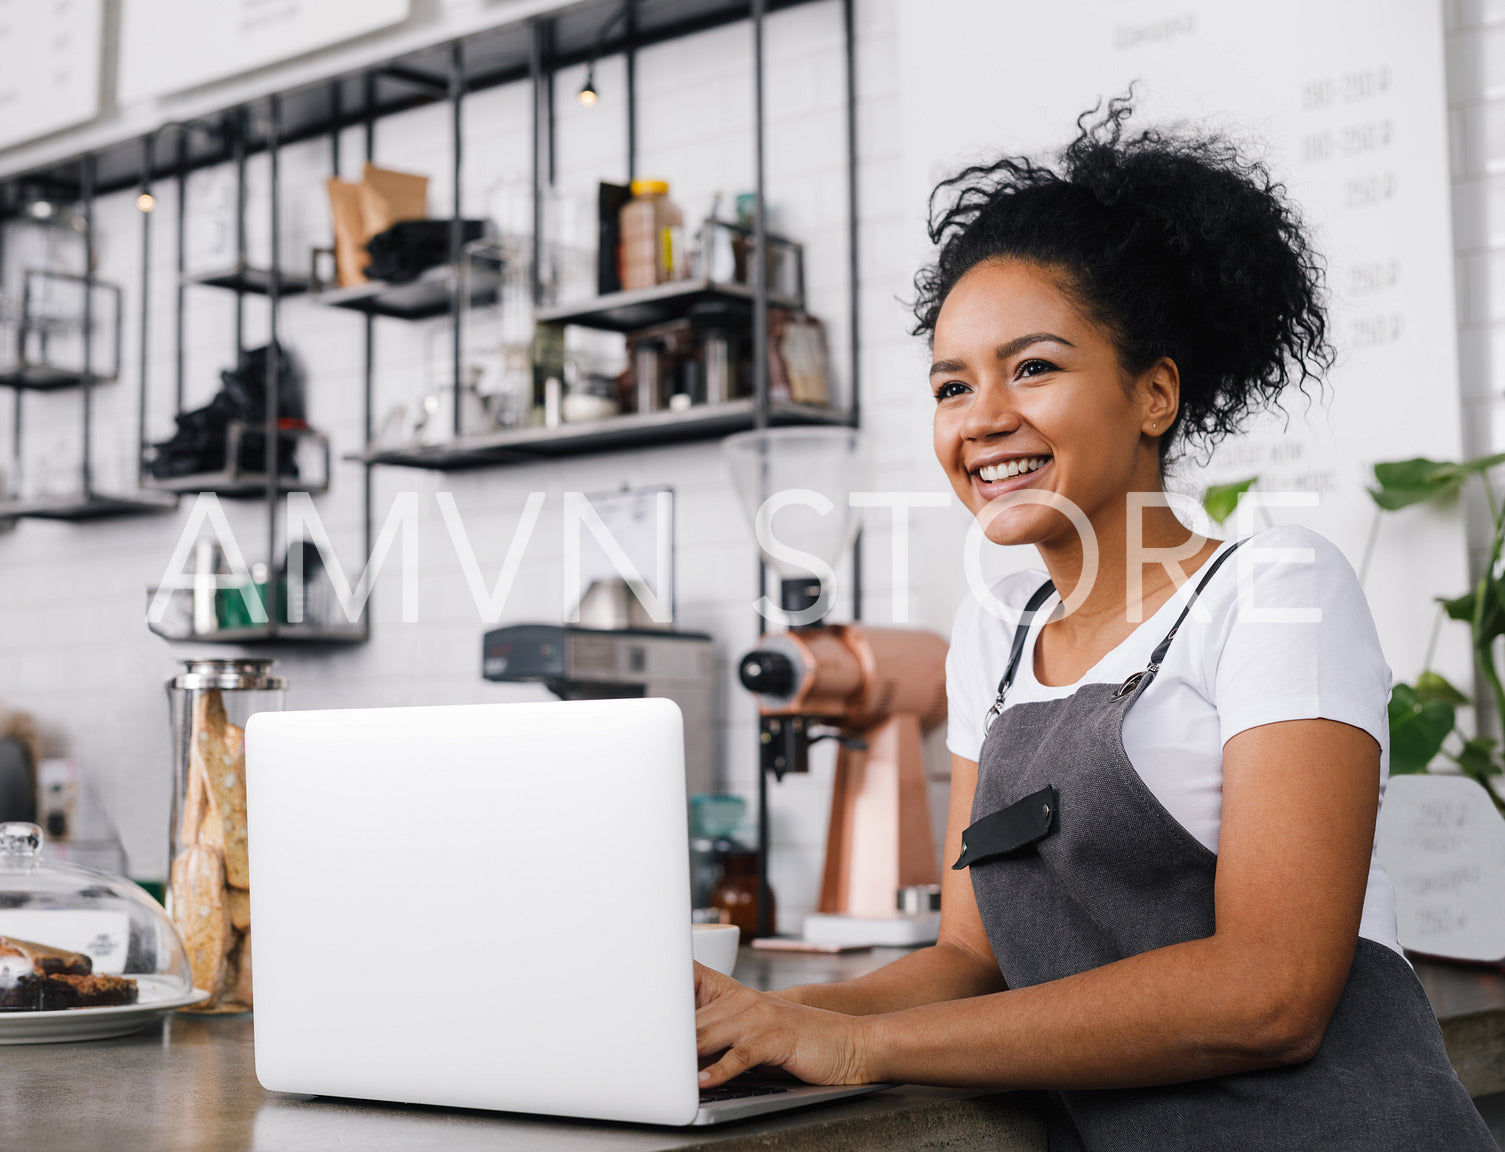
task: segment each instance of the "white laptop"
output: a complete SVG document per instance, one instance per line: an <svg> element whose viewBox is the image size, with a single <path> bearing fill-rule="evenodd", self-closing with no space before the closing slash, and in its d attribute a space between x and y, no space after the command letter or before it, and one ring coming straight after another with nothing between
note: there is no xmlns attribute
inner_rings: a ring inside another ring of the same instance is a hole
<svg viewBox="0 0 1505 1152"><path fill-rule="evenodd" d="M273 1091L672 1125L710 1123L873 1091L877 1086L825 1088L741 1083L703 1103L697 1081L682 717L673 702L649 699L269 713L252 716L246 735L258 1080Z"/></svg>

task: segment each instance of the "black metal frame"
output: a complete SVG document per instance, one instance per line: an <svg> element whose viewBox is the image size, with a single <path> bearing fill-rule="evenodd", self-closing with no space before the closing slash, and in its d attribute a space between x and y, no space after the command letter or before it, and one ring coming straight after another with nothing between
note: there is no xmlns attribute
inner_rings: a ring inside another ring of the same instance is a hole
<svg viewBox="0 0 1505 1152"><path fill-rule="evenodd" d="M751 0L631 0L627 17L602 39L596 33L611 21L623 0L585 0L558 11L478 32L280 93L283 104L279 142L285 147L327 135L333 130L362 126L368 117L377 119L447 99L450 55L457 45L464 54L468 93L529 79L530 29L541 22L549 26L549 48L543 63L545 73L585 63L598 56L631 55L644 48L752 18ZM210 128L187 141L181 164L189 171L235 161L239 152L248 157L266 149L266 134L248 122L239 133L225 118L233 119L241 109L231 109L173 127ZM21 195L43 187L62 200L78 198L80 187L77 156L0 178L0 217L19 210ZM139 136L95 149L97 195L135 188L141 180ZM807 4L814 0L764 0L765 15ZM362 99L368 81L374 81L369 100Z"/></svg>
<svg viewBox="0 0 1505 1152"><path fill-rule="evenodd" d="M150 493L135 495L99 493L96 489L92 458L93 441L94 387L99 381L95 374L95 298L98 287L93 214L95 194L93 157L87 155L77 160L77 214L84 245L84 270L81 276L45 270L38 275L81 281L83 288L82 333L82 363L76 380L65 385L79 389L81 407L79 489L76 495L8 501L0 505L0 520L8 522L23 518L81 521L173 511L177 499ZM36 389L13 383L12 461L18 468L22 459L23 419L23 393ZM112 359L117 377L120 369L122 320L119 287L115 290L114 354ZM24 293L21 340L25 340L30 294L29 281ZM138 416L144 421L145 391L144 375L139 384ZM147 311L143 294L143 340Z"/></svg>
<svg viewBox="0 0 1505 1152"><path fill-rule="evenodd" d="M643 47L743 20L751 22L755 80L755 244L761 253L766 243L763 31L767 15L811 0L677 0L673 5L644 0L598 0L412 53L345 76L267 98L271 113L266 131L255 133L244 108L229 112L205 146L197 146L187 126L180 125L176 165L179 190L178 263L183 267L183 214L188 170L233 161L238 173L237 252L240 273L245 273L244 171L247 155L268 150L272 166L272 259L265 283L276 340L278 302L285 289L278 259L277 158L279 147L328 133L334 170L339 172L339 134L345 127L364 126L366 158L372 159L376 119L447 98L452 108L454 194L450 246L454 432L460 434L461 346L461 214L462 114L465 93L527 79L533 87L534 299L539 300L541 202L545 181L552 184L554 155L553 76L557 69L619 53L625 57L628 179L637 175L636 55ZM856 87L853 0L840 0L846 65L850 378L846 421L856 427L860 418L860 371ZM463 467L505 463L514 456L509 450L470 460L427 461L416 455L371 452L376 308L364 310L365 536L368 555L371 541L373 461L425 467ZM769 303L765 261L753 261L754 396L750 414L752 427L767 428L774 411L768 392L767 336ZM96 162L106 169L98 190L111 191L150 180L151 159L133 164L130 141L104 149L82 162L90 195L94 190ZM276 437L277 357L269 357L267 450L268 562L275 555ZM758 771L759 935L769 931L766 864L768 852L767 781ZM69 183L66 165L0 181L0 215L18 202L21 184ZM244 293L258 289L242 274L235 285L237 349L244 350ZM181 274L178 295L177 400L183 406L183 291ZM861 537L854 547L854 619L861 616ZM84 388L87 438L90 380ZM759 559L758 582L766 588L766 569ZM275 600L275 581L268 581L269 600ZM142 423L145 403L143 348Z"/></svg>

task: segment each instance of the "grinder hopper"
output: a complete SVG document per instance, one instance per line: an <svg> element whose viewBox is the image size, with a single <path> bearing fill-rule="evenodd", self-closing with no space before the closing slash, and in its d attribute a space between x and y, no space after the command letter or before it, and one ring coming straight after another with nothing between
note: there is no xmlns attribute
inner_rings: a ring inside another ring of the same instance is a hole
<svg viewBox="0 0 1505 1152"><path fill-rule="evenodd" d="M812 427L754 431L735 435L723 441L723 453L735 488L764 557L782 579L779 605L759 604L765 619L779 620L793 627L818 622L830 609L834 594L833 568L855 539L859 521L848 497L864 485L866 473L860 433L847 427Z"/></svg>

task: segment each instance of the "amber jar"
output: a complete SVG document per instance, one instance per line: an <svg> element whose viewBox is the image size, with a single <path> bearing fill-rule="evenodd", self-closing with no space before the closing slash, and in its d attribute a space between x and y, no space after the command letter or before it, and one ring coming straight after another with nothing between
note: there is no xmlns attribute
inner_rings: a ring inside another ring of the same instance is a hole
<svg viewBox="0 0 1505 1152"><path fill-rule="evenodd" d="M620 246L620 275L623 289L629 291L654 287L658 284L682 278L684 274L683 214L669 199L669 186L667 182L655 180L634 180L631 185L632 198L619 210Z"/></svg>
<svg viewBox="0 0 1505 1152"><path fill-rule="evenodd" d="M723 913L722 922L734 924L740 929L744 941L754 939L758 934L759 908L758 853L750 849L737 849L726 853L722 861L722 875L710 898L710 905ZM776 930L776 901L771 887L767 890L768 900L768 912L767 921L770 935Z"/></svg>

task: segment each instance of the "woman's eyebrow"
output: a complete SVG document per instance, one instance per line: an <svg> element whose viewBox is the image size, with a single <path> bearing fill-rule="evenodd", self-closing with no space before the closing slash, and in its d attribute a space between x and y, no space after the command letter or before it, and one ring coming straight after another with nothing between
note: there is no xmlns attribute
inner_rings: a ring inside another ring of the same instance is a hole
<svg viewBox="0 0 1505 1152"><path fill-rule="evenodd" d="M1013 357L1034 344L1044 342L1052 342L1071 348L1076 347L1071 342L1057 335L1046 332L1038 332L1018 337L1000 346L995 351L995 360L1006 360Z"/></svg>
<svg viewBox="0 0 1505 1152"><path fill-rule="evenodd" d="M994 354L996 360L1008 360L1034 344L1044 342L1052 342L1071 348L1076 346L1069 341L1053 333L1040 332L1020 336L998 347ZM966 365L963 360L945 359L934 362L929 371L930 376L966 371Z"/></svg>

